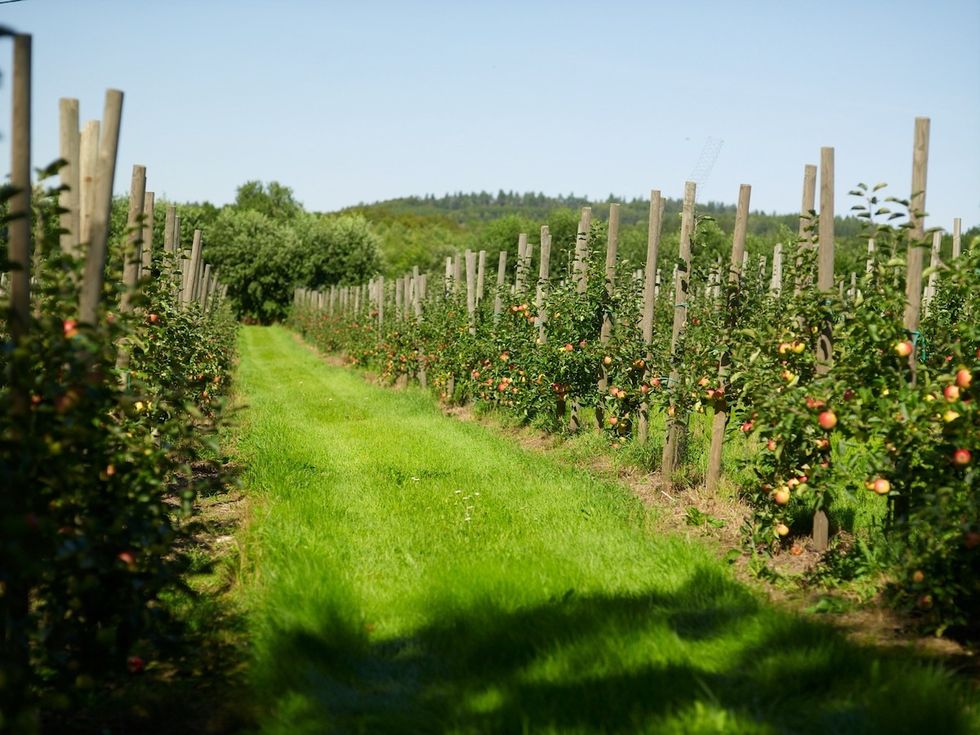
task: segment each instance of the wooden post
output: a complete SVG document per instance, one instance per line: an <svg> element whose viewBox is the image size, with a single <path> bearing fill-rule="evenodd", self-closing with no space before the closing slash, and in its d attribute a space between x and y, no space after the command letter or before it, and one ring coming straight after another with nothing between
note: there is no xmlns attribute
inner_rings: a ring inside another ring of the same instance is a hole
<svg viewBox="0 0 980 735"><path fill-rule="evenodd" d="M210 263L204 265L203 276L201 282L200 292L198 298L202 308L206 308L210 289L212 273L212 267Z"/></svg>
<svg viewBox="0 0 980 735"><path fill-rule="evenodd" d="M472 336L476 334L476 254L470 250L465 250L465 256L466 278L466 299L469 327L469 332Z"/></svg>
<svg viewBox="0 0 980 735"><path fill-rule="evenodd" d="M87 253L85 270L79 304L80 322L94 324L97 316L97 309L104 279L104 272L107 250L107 240L122 111L123 93L117 90L108 90L106 94L95 187L95 206L91 224L90 242Z"/></svg>
<svg viewBox="0 0 980 735"><path fill-rule="evenodd" d="M395 281L395 311L396 317L401 318L403 311L403 306L404 290L403 279L399 277Z"/></svg>
<svg viewBox="0 0 980 735"><path fill-rule="evenodd" d="M641 330L645 351L645 359L647 366L647 380L653 358L652 349L654 310L659 286L660 272L657 267L662 226L663 201L659 190L651 190L648 223L648 232L643 299L643 309L641 319ZM640 407L638 438L641 443L648 442L648 420L649 404L645 400Z"/></svg>
<svg viewBox="0 0 980 735"><path fill-rule="evenodd" d="M736 216L728 280L727 324L729 332L736 327L736 317L741 296L741 266L745 250L748 218L750 207L751 186L743 184L740 188ZM706 492L713 494L717 491L721 476L724 438L729 418L728 402L725 396L731 356L725 352L719 360L718 383L722 396L715 404L705 483ZM774 258L774 277L776 271Z"/></svg>
<svg viewBox="0 0 980 735"><path fill-rule="evenodd" d="M195 288L195 281L201 258L201 238L202 234L199 229L194 229L190 261L188 265L188 271L184 283L181 301L184 304L188 304L193 300Z"/></svg>
<svg viewBox="0 0 980 735"><path fill-rule="evenodd" d="M62 190L59 194L59 207L64 210L60 218L60 227L63 231L60 237L60 247L63 252L75 256L79 255L77 245L79 241L80 219L79 204L80 200L79 187L80 174L79 159L80 153L79 104L77 99L62 98L59 102L60 129L59 140L60 157L66 162L59 171Z"/></svg>
<svg viewBox="0 0 980 735"><path fill-rule="evenodd" d="M619 215L620 205L611 202L607 230L607 240L605 264L605 285L607 298L611 300L614 294L618 243ZM605 418L601 400L608 387L608 370L604 364L600 362L600 377L596 385L601 399L597 404L595 413L598 426L601 430ZM600 344L607 344L610 340L613 327L612 314L608 311L604 311L602 323L600 329Z"/></svg>
<svg viewBox="0 0 980 735"><path fill-rule="evenodd" d="M485 276L487 251L481 250L478 255L477 280L477 293L476 297L478 305L483 301L485 290Z"/></svg>
<svg viewBox="0 0 980 735"><path fill-rule="evenodd" d="M780 295L782 283L782 243L777 243L774 248L771 279L770 284L770 292L777 297Z"/></svg>
<svg viewBox="0 0 980 735"><path fill-rule="evenodd" d="M933 233L932 246L930 256L930 273L927 282L923 304L923 310L928 315L929 303L935 296L937 277L937 270L940 264L940 251L942 239L942 232L938 230Z"/></svg>
<svg viewBox="0 0 980 735"><path fill-rule="evenodd" d="M686 326L691 264L691 238L694 226L694 207L696 195L696 184L688 180L685 185L680 238L678 266L683 263L683 270L678 267L674 290L674 314L671 344L671 360L672 366L668 385L675 385L680 379L679 366L676 362L675 352ZM675 468L681 457L686 425L686 417L676 416L677 406L672 402L668 414L668 429L661 470L662 482L668 491L672 486L672 476Z"/></svg>
<svg viewBox="0 0 980 735"><path fill-rule="evenodd" d="M527 233L520 233L518 243L518 253L515 271L515 290L518 294L522 293L525 287L527 264L528 238Z"/></svg>
<svg viewBox="0 0 980 735"><path fill-rule="evenodd" d="M818 272L817 283L819 292L824 295L833 290L835 281L834 274L834 148L822 146L820 164L820 206L818 226ZM832 325L828 322L821 327L816 346L816 369L819 376L829 372L833 358L833 349L831 339ZM818 551L823 551L827 548L829 540L829 520L824 510L820 508L814 513L812 529L813 548Z"/></svg>
<svg viewBox="0 0 980 735"><path fill-rule="evenodd" d="M10 332L16 344L28 333L30 322L30 292L32 221L31 146L32 39L30 35L19 34L14 36L13 63L11 146L11 164L10 183L15 192L9 201L9 213L16 216L8 223L8 259L11 266L9 277L10 287ZM17 403L23 402L19 396Z"/></svg>
<svg viewBox="0 0 980 735"><path fill-rule="evenodd" d="M875 249L875 242L874 238L869 238L867 246L866 274L870 274L873 272L875 259L874 257Z"/></svg>
<svg viewBox="0 0 980 735"><path fill-rule="evenodd" d="M445 261L444 292L444 297L448 298L448 295L452 292L453 268L453 261L451 256L447 256Z"/></svg>
<svg viewBox="0 0 980 735"><path fill-rule="evenodd" d="M164 248L165 252L173 252L175 249L175 243L176 239L175 235L176 227L176 207L173 205L168 205L166 210L164 236Z"/></svg>
<svg viewBox="0 0 980 735"><path fill-rule="evenodd" d="M506 271L507 251L501 251L499 254L497 280L497 289L494 304L494 321L499 320L503 305L502 300L502 294L506 280Z"/></svg>
<svg viewBox="0 0 980 735"><path fill-rule="evenodd" d="M454 256L452 265L453 267L452 275L453 279L453 295L459 295L462 290L462 259L461 254L457 252Z"/></svg>
<svg viewBox="0 0 980 735"><path fill-rule="evenodd" d="M582 207L576 240L575 257L573 268L573 274L576 284L576 293L581 294L587 293L588 283L588 270L589 248L588 242L591 226L591 207ZM577 400L573 400L570 415L568 429L573 432L577 431L580 425L579 414L579 404Z"/></svg>
<svg viewBox="0 0 980 735"><path fill-rule="evenodd" d="M144 199L143 222L143 230L141 240L141 258L140 277L144 279L150 278L152 274L152 258L154 215L155 196L154 192L146 192Z"/></svg>
<svg viewBox="0 0 980 735"><path fill-rule="evenodd" d="M546 304L550 275L551 237L549 227L545 225L540 228L540 251L539 270L535 304L537 309L538 343L543 345L547 339L546 325L547 321Z"/></svg>
<svg viewBox="0 0 980 735"><path fill-rule="evenodd" d="M961 218L954 218L953 222L952 243L952 253L951 258L955 259L959 257L961 253Z"/></svg>
<svg viewBox="0 0 980 735"><path fill-rule="evenodd" d="M96 120L87 121L80 134L79 173L79 230L75 238L77 244L87 244L91 241L91 231L92 219L95 208L96 181L99 155L100 123Z"/></svg>
<svg viewBox="0 0 980 735"><path fill-rule="evenodd" d="M920 117L915 119L912 184L910 203L911 225L907 261L906 292L906 307L904 315L904 326L913 335L918 331L922 288L922 265L923 255L920 244L924 237L924 219L925 215L928 151L930 123L929 118ZM915 350L908 358L913 371L913 382L915 378Z"/></svg>
<svg viewBox="0 0 980 735"><path fill-rule="evenodd" d="M812 247L812 234L808 234L807 230L811 225L812 218L815 208L817 165L807 164L804 169L804 179L798 236L799 248ZM802 258L798 258L795 291L799 294L805 285L806 278L799 272L802 265Z"/></svg>
<svg viewBox="0 0 980 735"><path fill-rule="evenodd" d="M588 241L591 225L591 207L582 207L581 215L576 238L575 256L573 273L576 280L577 293L584 293L587 289L588 245Z"/></svg>
<svg viewBox="0 0 980 735"><path fill-rule="evenodd" d="M378 322L379 331L382 326L384 319L384 309L385 281L384 276L379 276L376 288L377 288L377 300Z"/></svg>
<svg viewBox="0 0 980 735"><path fill-rule="evenodd" d="M139 165L134 165L132 171L127 224L127 244L123 249L123 283L124 289L121 295L120 308L120 313L130 313L132 309L131 300L138 281L140 262L140 245L142 238L142 228L139 223L144 207L146 179L146 167Z"/></svg>

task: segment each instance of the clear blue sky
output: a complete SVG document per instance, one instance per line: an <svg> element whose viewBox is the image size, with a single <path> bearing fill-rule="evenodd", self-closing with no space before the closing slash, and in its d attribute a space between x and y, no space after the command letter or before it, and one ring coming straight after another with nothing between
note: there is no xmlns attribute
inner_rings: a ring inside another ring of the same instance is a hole
<svg viewBox="0 0 980 735"><path fill-rule="evenodd" d="M851 206L846 191L859 181L887 181L894 194L909 194L914 116L930 116L932 124L926 224L948 228L956 215L968 226L980 223L980 1L772 2L545 2L502 0L491 2L341 2L302 0L25 0L0 6L0 23L35 36L34 165L57 158L58 97L80 98L82 120L101 116L104 89L115 86L126 93L116 190L123 190L134 162L148 166L149 188L172 199L227 202L246 179L277 180L290 186L308 209L324 210L404 195L497 189L643 197L652 187L679 197L709 135L725 143L698 200L735 201L740 182L753 185L753 209L795 211L799 206L803 165L818 162L821 145L836 147L837 212ZM0 122L0 172L8 173L9 77L5 73ZM10 72L10 41L1 41L0 69Z"/></svg>

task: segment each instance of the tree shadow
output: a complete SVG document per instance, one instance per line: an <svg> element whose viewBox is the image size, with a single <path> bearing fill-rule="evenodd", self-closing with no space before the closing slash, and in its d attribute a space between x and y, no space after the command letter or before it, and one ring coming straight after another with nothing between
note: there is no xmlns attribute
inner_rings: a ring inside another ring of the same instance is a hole
<svg viewBox="0 0 980 735"><path fill-rule="evenodd" d="M718 569L702 566L674 593L578 596L573 590L537 606L505 611L489 600L465 609L434 609L433 622L409 637L372 641L369 632L328 613L317 630L279 630L266 653L264 673L253 683L267 703L268 721L275 732L467 733L548 731L622 733L671 731L858 732L970 732L965 691L946 673L886 652L857 646L832 627L772 610Z"/></svg>

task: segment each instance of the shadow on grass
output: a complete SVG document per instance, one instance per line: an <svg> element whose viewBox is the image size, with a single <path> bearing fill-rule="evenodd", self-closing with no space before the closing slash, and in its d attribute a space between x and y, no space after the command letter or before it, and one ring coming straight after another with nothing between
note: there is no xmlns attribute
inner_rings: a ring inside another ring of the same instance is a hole
<svg viewBox="0 0 980 735"><path fill-rule="evenodd" d="M489 602L466 610L434 612L435 622L409 637L372 641L368 629L351 626L326 612L318 630L280 630L272 636L257 667L255 685L267 703L266 731L297 733L356 732L386 733L637 732L968 732L976 723L968 711L966 688L938 668L853 645L832 628L771 610L718 570L702 567L677 593L578 597L573 591L537 606L506 611Z"/></svg>

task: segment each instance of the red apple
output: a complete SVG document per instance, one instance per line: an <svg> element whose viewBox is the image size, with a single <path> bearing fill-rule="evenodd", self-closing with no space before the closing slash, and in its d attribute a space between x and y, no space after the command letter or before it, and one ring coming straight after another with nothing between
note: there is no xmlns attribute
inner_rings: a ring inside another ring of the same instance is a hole
<svg viewBox="0 0 980 735"><path fill-rule="evenodd" d="M63 332L65 338L71 338L75 336L78 332L77 327L77 321L72 319L63 321Z"/></svg>
<svg viewBox="0 0 980 735"><path fill-rule="evenodd" d="M789 490L785 487L781 487L773 493L773 500L779 505L786 505L790 501L791 495Z"/></svg>
<svg viewBox="0 0 980 735"><path fill-rule="evenodd" d="M121 551L117 556L118 560L131 567L135 564L135 558L134 554L130 551Z"/></svg>
<svg viewBox="0 0 980 735"><path fill-rule="evenodd" d="M972 374L967 368L962 368L957 371L955 380L958 387L965 390L970 387L972 380Z"/></svg>
<svg viewBox="0 0 980 735"><path fill-rule="evenodd" d="M872 489L877 494L882 495L886 495L890 492L891 488L890 482L887 479L879 477L873 483Z"/></svg>
<svg viewBox="0 0 980 735"><path fill-rule="evenodd" d="M609 416L607 420L610 426L615 426L618 422L618 418L615 416Z"/></svg>
<svg viewBox="0 0 980 735"><path fill-rule="evenodd" d="M945 387L943 393L947 401L953 402L959 399L960 395L960 389L958 385L953 384Z"/></svg>
<svg viewBox="0 0 980 735"><path fill-rule="evenodd" d="M144 670L145 664L141 657L135 655L127 658L127 669L130 674L139 674Z"/></svg>
<svg viewBox="0 0 980 735"><path fill-rule="evenodd" d="M895 352L901 357L907 357L912 354L914 347L911 341L906 340L896 343L894 347Z"/></svg>
<svg viewBox="0 0 980 735"><path fill-rule="evenodd" d="M564 347L565 352L570 352L574 350L574 346L570 343L566 343Z"/></svg>
<svg viewBox="0 0 980 735"><path fill-rule="evenodd" d="M972 453L967 449L961 448L953 452L953 463L960 466L966 466L972 461Z"/></svg>
<svg viewBox="0 0 980 735"><path fill-rule="evenodd" d="M750 420L745 422L741 425L740 430L744 433L748 433L752 431L753 426L753 422Z"/></svg>
<svg viewBox="0 0 980 735"><path fill-rule="evenodd" d="M818 415L818 424L825 430L832 430L837 424L837 416L832 410L825 410Z"/></svg>

